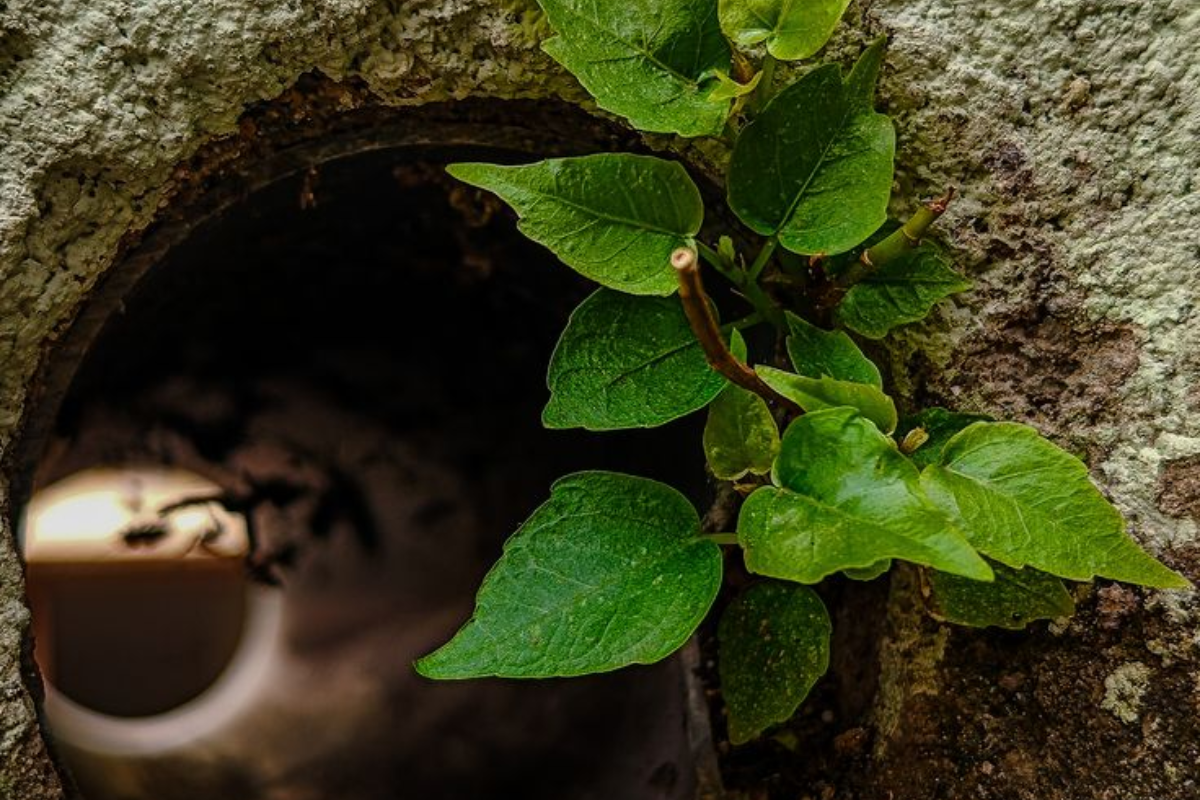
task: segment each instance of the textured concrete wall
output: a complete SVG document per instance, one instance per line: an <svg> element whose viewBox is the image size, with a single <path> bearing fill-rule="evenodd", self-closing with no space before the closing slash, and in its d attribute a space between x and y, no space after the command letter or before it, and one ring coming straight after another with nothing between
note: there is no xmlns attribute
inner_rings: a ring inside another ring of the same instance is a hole
<svg viewBox="0 0 1200 800"><path fill-rule="evenodd" d="M1200 28L1200 10L1189 0L864 0L850 12L859 27L884 30L893 37L882 93L900 127L901 188L911 197L956 184L962 195L942 226L979 288L928 325L890 341L897 384L916 396L1030 422L1090 458L1095 473L1130 517L1137 538L1196 580L1200 566L1200 322L1200 232L1200 62L1192 53ZM308 71L364 82L386 104L410 104L465 96L581 98L578 89L536 50L537 26L521 5L485 0L254 2L250 0L10 0L0 12L0 448L11 448L35 368L130 235L150 223L172 188L176 167L208 141L234 131L247 105L279 94ZM1112 588L1084 594L1079 620L1053 633L1017 638L944 632L911 614L901 585L897 590L885 648L873 761L833 791L893 790L896 797L936 796L1036 797L1194 797L1200 709L1200 611L1194 593L1147 595ZM18 656L28 617L10 531L0 529L0 798L57 798L58 786L47 770Z"/></svg>

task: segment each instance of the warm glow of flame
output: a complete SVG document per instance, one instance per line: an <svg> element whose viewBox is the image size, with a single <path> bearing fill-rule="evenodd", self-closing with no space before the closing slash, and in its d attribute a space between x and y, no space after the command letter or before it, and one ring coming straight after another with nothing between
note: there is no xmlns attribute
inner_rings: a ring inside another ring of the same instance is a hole
<svg viewBox="0 0 1200 800"><path fill-rule="evenodd" d="M248 542L245 520L213 501L189 505L164 514L159 510L186 499L211 497L220 494L220 487L211 481L184 470L156 467L100 467L81 471L36 493L25 513L21 534L25 557L30 562L157 560L187 557L239 557L247 552ZM130 532L142 532L132 544L125 536ZM144 536L146 531L162 530L162 536Z"/></svg>

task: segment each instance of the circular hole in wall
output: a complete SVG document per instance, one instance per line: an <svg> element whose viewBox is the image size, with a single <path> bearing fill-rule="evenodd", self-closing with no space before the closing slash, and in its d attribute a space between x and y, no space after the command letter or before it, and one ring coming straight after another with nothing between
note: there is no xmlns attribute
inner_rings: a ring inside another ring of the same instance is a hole
<svg viewBox="0 0 1200 800"><path fill-rule="evenodd" d="M654 431L599 435L544 431L540 424L546 363L569 313L591 289L516 231L512 215L487 198L443 178L447 160L527 158L514 148L422 146L350 148L231 200L157 255L150 270L130 287L78 369L38 467L33 508L64 481L87 470L145 468L186 471L218 487L216 507L242 515L254 541L239 588L245 599L221 643L200 637L213 668L172 699L113 705L66 685L51 691L46 710L57 747L88 800L227 798L424 798L684 798L695 794L694 724L685 703L686 676L679 660L574 681L430 683L414 675L410 662L446 639L470 614L475 590L506 538L545 497L554 478L578 469L616 469L669 481L702 502L704 490L697 421ZM215 600L190 626L220 628L233 606ZM51 634L49 649L68 647Z"/></svg>

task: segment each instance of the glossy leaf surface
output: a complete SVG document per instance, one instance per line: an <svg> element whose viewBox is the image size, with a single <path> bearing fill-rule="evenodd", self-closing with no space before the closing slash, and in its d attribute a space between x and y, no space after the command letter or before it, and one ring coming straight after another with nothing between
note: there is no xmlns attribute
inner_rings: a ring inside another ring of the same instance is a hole
<svg viewBox="0 0 1200 800"><path fill-rule="evenodd" d="M925 244L888 262L851 288L839 304L836 312L840 323L867 338L881 339L895 327L924 319L936 303L952 295L970 289L971 283L953 269L948 259L934 245Z"/></svg>
<svg viewBox="0 0 1200 800"><path fill-rule="evenodd" d="M1040 436L1033 428L1013 423L979 422L964 429L947 442L937 463L926 468L921 479L932 499L954 519L978 551L1013 568L1028 566L1072 580L1087 581L1097 576L1160 588L1184 588L1191 584L1147 554L1126 533L1123 517L1090 482L1085 464Z"/></svg>
<svg viewBox="0 0 1200 800"><path fill-rule="evenodd" d="M672 251L691 242L703 220L703 205L697 188L680 164L652 157L627 154L601 154L574 158L553 159L522 166L469 163L451 164L446 171L460 180L495 193L515 209L520 217L519 228L526 236L550 249L566 265L604 286L635 295L669 295L677 289L677 279L669 261Z"/></svg>
<svg viewBox="0 0 1200 800"><path fill-rule="evenodd" d="M894 401L879 389L868 384L825 378L811 378L760 365L755 368L759 376L773 389L794 402L806 411L811 411L848 406L856 409L865 417L873 422L885 433L889 433L895 429L898 419Z"/></svg>
<svg viewBox="0 0 1200 800"><path fill-rule="evenodd" d="M988 581L992 572L951 523L923 494L917 469L899 453L892 441L853 409L840 408L808 413L793 422L785 433L772 475L778 488L761 487L748 498L739 514L738 531L748 569L757 574L812 584L839 570L871 568L884 559L897 558Z"/></svg>
<svg viewBox="0 0 1200 800"><path fill-rule="evenodd" d="M546 381L552 397L543 412L543 423L550 428L582 427L591 430L610 430L661 425L704 407L722 391L727 381L710 368L677 297L636 297L608 289L600 289L580 304L572 314L551 359Z"/></svg>
<svg viewBox="0 0 1200 800"><path fill-rule="evenodd" d="M624 117L640 130L689 136L716 135L722 131L729 109L729 102L713 102L709 97L715 85L714 72L731 70L731 50L720 29L715 0L538 0L557 35L543 42L542 48L576 77L604 109Z"/></svg>
<svg viewBox="0 0 1200 800"><path fill-rule="evenodd" d="M700 537L699 518L690 503L674 489L647 479L607 472L582 472L562 478L552 486L551 496L505 544L503 555L484 579L471 620L445 646L418 661L415 669L424 676L439 679L459 679L489 676L535 678L581 675L659 661L681 647L707 613L721 583L722 565L720 547Z"/></svg>
<svg viewBox="0 0 1200 800"><path fill-rule="evenodd" d="M836 65L819 66L779 93L740 134L731 157L728 182L729 205L746 225L761 235L777 235L783 247L800 254L840 254L863 241L884 223L892 183L894 132L889 118L872 110L868 88L873 87L883 46L882 40L870 47L845 83Z"/></svg>
<svg viewBox="0 0 1200 800"><path fill-rule="evenodd" d="M786 343L790 359L798 374L811 378L830 377L840 380L862 383L882 390L882 380L878 368L861 351L855 342L843 331L826 331L789 312L786 315L789 332Z"/></svg>
<svg viewBox="0 0 1200 800"><path fill-rule="evenodd" d="M720 25L728 37L739 46L748 47L764 42L768 52L776 58L783 60L797 60L811 57L827 42L849 4L849 0L720 0Z"/></svg>

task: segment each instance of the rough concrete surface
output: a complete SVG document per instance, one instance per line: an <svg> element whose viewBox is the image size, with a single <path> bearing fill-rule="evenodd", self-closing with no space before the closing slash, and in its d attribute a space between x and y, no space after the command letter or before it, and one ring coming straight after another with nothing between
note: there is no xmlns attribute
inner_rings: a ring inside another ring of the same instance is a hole
<svg viewBox="0 0 1200 800"><path fill-rule="evenodd" d="M881 95L899 130L899 211L953 183L961 195L940 226L978 287L924 325L898 333L888 343L894 384L911 397L1029 422L1088 459L1098 480L1128 515L1134 535L1172 566L1200 579L1196 481L1164 482L1200 457L1200 225L1200 62L1194 55L1200 8L1187 0L863 0L850 11L856 27L887 32L891 40ZM360 82L384 104L400 105L471 96L583 98L578 88L535 49L539 27L524 5L485 0L254 2L247 0L8 0L0 10L0 448L11 449L35 368L132 235L149 224L173 190L178 165L217 137L232 134L248 105L277 96L307 72ZM1200 608L1191 592L1140 593L1114 613L1095 590L1081 589L1079 617L1067 625L1020 636L945 632L918 617L898 581L883 660L872 758L853 779L826 786L820 796L1195 798L1200 694ZM28 617L7 514L0 535L0 797L40 800L61 794L45 758L19 656Z"/></svg>

